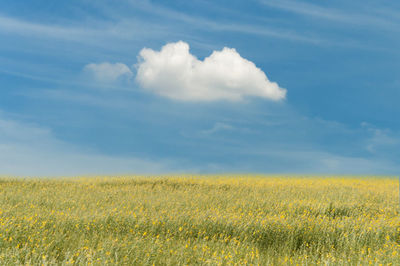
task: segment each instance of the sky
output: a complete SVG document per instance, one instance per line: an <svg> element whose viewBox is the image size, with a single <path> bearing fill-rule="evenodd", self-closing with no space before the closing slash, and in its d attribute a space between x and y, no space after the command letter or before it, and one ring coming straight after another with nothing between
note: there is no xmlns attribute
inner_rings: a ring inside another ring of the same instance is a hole
<svg viewBox="0 0 400 266"><path fill-rule="evenodd" d="M396 1L293 1L289 0L207 1L151 1L147 0L105 1L72 0L68 1L5 1L0 2L0 175L43 176L191 173L196 174L221 173L397 175L400 171L400 89L400 4Z"/></svg>

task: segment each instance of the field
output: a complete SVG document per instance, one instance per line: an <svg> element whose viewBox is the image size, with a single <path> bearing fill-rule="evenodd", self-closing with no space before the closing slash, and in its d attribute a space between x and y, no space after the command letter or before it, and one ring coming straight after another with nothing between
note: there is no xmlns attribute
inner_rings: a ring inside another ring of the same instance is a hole
<svg viewBox="0 0 400 266"><path fill-rule="evenodd" d="M122 264L175 265L198 264L224 265L233 264L265 265L297 264L369 264L400 265L400 233L398 180L391 178L320 177L220 176L173 176L167 177L116 177L53 179L20 179L6 178L0 179L0 265L21 264Z"/></svg>

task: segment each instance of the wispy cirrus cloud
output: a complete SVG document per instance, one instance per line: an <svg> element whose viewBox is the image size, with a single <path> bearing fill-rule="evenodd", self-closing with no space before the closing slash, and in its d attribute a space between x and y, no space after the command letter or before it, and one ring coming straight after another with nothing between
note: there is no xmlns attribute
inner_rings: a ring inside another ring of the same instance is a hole
<svg viewBox="0 0 400 266"><path fill-rule="evenodd" d="M371 124L366 122L361 123L362 128L368 132L369 136L365 140L365 147L370 153L375 154L383 155L386 153L394 154L400 147L400 139L396 133L389 129L384 129L378 128Z"/></svg>
<svg viewBox="0 0 400 266"><path fill-rule="evenodd" d="M33 176L57 176L91 174L136 174L147 173L145 174L167 173L175 170L175 163L171 160L156 160L127 156L113 156L86 149L63 141L56 138L50 128L43 127L39 125L30 123L26 123L9 118L5 113L0 112L0 167L2 175Z"/></svg>
<svg viewBox="0 0 400 266"><path fill-rule="evenodd" d="M203 129L200 133L204 135L209 135L222 131L228 131L236 129L231 125L226 123L220 122L216 122L212 128L204 130Z"/></svg>
<svg viewBox="0 0 400 266"><path fill-rule="evenodd" d="M248 34L309 43L318 44L324 44L324 40L315 36L304 33L301 34L295 31L275 25L262 23L260 24L250 24L242 22L232 21L225 21L214 18L190 15L146 1L131 1L131 5L126 7L140 10L159 17L165 20L163 24L152 22L143 23L143 20L135 19L120 12L103 7L105 13L111 20L106 21L96 20L85 23L75 24L52 24L40 23L2 15L0 15L0 32L28 37L62 39L60 40L88 43L92 45L101 46L103 42L109 38L124 40L134 40L141 36L153 37L167 36L172 34L190 37L186 32L184 25L189 25L194 29L209 32L231 32ZM176 26L177 21L178 23L185 22L178 29ZM102 7L101 2L93 5L97 7Z"/></svg>
<svg viewBox="0 0 400 266"><path fill-rule="evenodd" d="M138 8L150 14L156 15L172 21L184 22L185 24L203 31L214 32L229 32L247 34L259 36L263 36L286 40L303 42L307 43L324 45L325 44L332 44L328 41L320 38L314 35L311 35L307 33L300 33L272 23L259 23L261 24L254 23L250 24L243 22L224 20L219 20L215 17L211 18L193 15L189 15L169 8L164 7L149 1L138 1L134 0L129 2L132 7ZM219 10L223 12L227 13L230 9L225 7ZM121 18L120 15L114 15L114 18ZM216 10L216 4L211 7Z"/></svg>
<svg viewBox="0 0 400 266"><path fill-rule="evenodd" d="M104 62L102 63L91 63L86 65L83 70L88 76L98 82L107 83L112 83L124 80L128 80L132 78L133 74L129 67L122 63L114 63Z"/></svg>
<svg viewBox="0 0 400 266"><path fill-rule="evenodd" d="M102 46L111 48L109 43L117 44L116 41L133 40L139 37L160 36L167 34L165 27L161 25L145 23L139 20L131 19L128 21L123 20L111 21L96 20L91 22L69 23L64 22L59 24L55 23L51 24L50 23L36 22L8 16L0 15L0 33L12 35L19 35L28 38L32 40L37 39L50 39L77 42L86 44L97 47Z"/></svg>
<svg viewBox="0 0 400 266"><path fill-rule="evenodd" d="M278 0L280 1L272 0L260 0L260 2L266 6L283 10L297 14L314 18L325 20L362 26L379 26L377 27L398 31L400 23L389 16L390 11L372 7L364 11L363 9L365 5L356 10L359 12L353 12L343 9L323 7L324 6L309 3L302 1ZM369 10L381 11L373 13Z"/></svg>

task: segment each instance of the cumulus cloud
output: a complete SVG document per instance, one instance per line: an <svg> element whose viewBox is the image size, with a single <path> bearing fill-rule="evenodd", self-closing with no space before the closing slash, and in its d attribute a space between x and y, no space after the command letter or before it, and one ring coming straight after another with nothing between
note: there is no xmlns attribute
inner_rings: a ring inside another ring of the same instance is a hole
<svg viewBox="0 0 400 266"><path fill-rule="evenodd" d="M128 80L132 78L133 74L129 67L122 63L114 63L102 62L104 63L94 64L96 63L87 64L84 68L84 72L88 74L92 78L97 81L103 83L113 83L117 81L120 81L125 79Z"/></svg>
<svg viewBox="0 0 400 266"><path fill-rule="evenodd" d="M151 49L147 48L142 49L139 55L139 62L137 66L137 73L136 80L141 87L151 92L171 99L185 101L209 101L222 100L237 101L241 100L246 96L259 97L272 100L281 100L285 98L286 94L286 90L279 87L277 83L269 81L265 73L252 62L241 57L239 53L234 49L225 47L220 51L215 51L208 57L201 61L191 54L187 43L181 41L167 44L159 51L155 51Z"/></svg>

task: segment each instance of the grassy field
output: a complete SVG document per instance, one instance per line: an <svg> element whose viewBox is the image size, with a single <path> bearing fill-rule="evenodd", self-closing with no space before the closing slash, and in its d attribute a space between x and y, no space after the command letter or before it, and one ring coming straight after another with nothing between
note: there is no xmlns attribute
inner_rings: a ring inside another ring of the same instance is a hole
<svg viewBox="0 0 400 266"><path fill-rule="evenodd" d="M400 265L400 224L398 208L398 180L389 178L361 178L345 177L319 178L243 176L203 177L177 176L173 177L125 177L53 179L0 179L0 264L130 264L169 265L202 264L222 265L233 264L351 264Z"/></svg>

